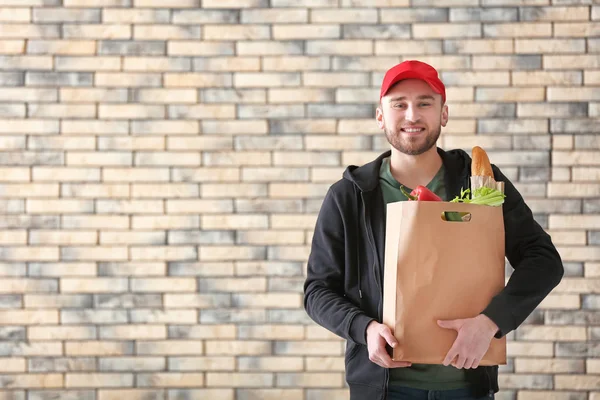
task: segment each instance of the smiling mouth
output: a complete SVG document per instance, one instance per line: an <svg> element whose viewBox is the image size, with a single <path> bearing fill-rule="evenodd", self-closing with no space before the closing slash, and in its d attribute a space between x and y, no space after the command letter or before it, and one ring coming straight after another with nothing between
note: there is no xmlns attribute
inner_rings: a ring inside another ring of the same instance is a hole
<svg viewBox="0 0 600 400"><path fill-rule="evenodd" d="M424 128L401 128L401 131L411 134L414 134L419 133L425 130Z"/></svg>

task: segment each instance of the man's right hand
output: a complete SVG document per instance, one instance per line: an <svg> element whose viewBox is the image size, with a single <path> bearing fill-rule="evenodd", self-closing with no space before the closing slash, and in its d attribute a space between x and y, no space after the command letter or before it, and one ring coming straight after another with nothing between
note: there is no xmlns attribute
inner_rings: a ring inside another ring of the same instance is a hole
<svg viewBox="0 0 600 400"><path fill-rule="evenodd" d="M386 347L386 343L390 345L393 348L398 344L389 327L376 321L371 321L367 327L367 343L369 356L369 360L382 367L387 368L411 367L411 363L402 361L393 361L387 352Z"/></svg>

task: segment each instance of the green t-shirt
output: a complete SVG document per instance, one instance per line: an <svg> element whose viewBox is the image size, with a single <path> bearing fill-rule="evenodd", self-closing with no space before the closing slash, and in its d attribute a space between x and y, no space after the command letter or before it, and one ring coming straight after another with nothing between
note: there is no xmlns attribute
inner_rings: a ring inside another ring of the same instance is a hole
<svg viewBox="0 0 600 400"><path fill-rule="evenodd" d="M469 384L466 379L466 370L456 368L451 366L424 364L414 364L410 367L406 368L396 368L390 369L390 376L389 385L403 386L420 389L433 390L450 390L468 387ZM380 171L380 183L382 190L385 204L400 201L408 200L400 190L400 185L391 174L390 167L390 161L387 157L383 162ZM426 185L428 189L437 194L442 200L447 201L444 180L444 168L443 164L430 183ZM413 188L405 188L410 193Z"/></svg>

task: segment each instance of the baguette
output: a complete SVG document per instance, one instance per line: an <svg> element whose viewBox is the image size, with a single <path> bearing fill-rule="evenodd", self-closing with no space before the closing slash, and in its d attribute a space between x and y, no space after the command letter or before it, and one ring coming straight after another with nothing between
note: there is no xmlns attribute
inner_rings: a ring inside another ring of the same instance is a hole
<svg viewBox="0 0 600 400"><path fill-rule="evenodd" d="M472 153L471 176L485 176L493 178L494 177L492 169L487 153L480 146L476 146L472 148Z"/></svg>

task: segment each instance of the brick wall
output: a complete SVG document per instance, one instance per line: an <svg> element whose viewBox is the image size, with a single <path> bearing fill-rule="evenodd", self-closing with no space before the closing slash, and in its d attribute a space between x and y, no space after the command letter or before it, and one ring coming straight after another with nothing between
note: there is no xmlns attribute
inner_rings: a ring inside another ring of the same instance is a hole
<svg viewBox="0 0 600 400"><path fill-rule="evenodd" d="M448 86L450 121L439 144L444 148L482 146L520 189L542 225L549 230L566 263L565 280L520 329L509 336L509 364L502 368L500 400L600 400L600 77L600 0L0 0L0 261L0 400L218 399L223 400L345 400L343 342L312 323L303 311L301 289L312 230L324 193L348 164L365 163L389 147L374 122L374 108L384 70L403 59L418 58L437 66Z"/></svg>

